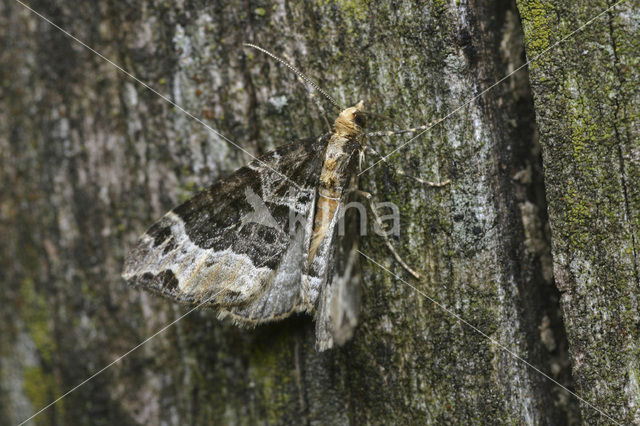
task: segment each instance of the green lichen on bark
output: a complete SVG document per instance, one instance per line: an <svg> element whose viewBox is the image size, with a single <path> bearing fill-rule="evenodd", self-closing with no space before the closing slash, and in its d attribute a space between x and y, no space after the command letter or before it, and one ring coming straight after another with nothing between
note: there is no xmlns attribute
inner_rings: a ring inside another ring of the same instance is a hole
<svg viewBox="0 0 640 426"><path fill-rule="evenodd" d="M637 373L639 359L637 316L640 282L638 266L639 214L638 170L640 166L637 119L640 103L637 87L638 76L638 33L640 17L637 12L637 4L631 1L622 3L600 17L569 41L553 49L555 53L536 59L532 74L532 83L544 157L545 176L553 241L556 280L563 295L563 309L571 351L577 392L620 422L628 424L640 421L640 397L637 384ZM527 18L537 3L522 1L518 5L522 15L528 56L533 57L540 52L539 40L553 35L552 44L612 5L606 2L576 5L570 2L556 3L556 18L544 29ZM584 421L593 422L606 421L595 411L583 406Z"/></svg>
<svg viewBox="0 0 640 426"><path fill-rule="evenodd" d="M531 36L527 38L527 47L529 56L534 57L549 48L553 34L552 29L556 18L554 4L550 2L542 1L527 1L519 3L519 10L523 25ZM531 67L535 67L535 62Z"/></svg>
<svg viewBox="0 0 640 426"><path fill-rule="evenodd" d="M56 385L56 381L52 373L54 362L53 354L57 349L52 333L51 320L51 313L47 305L47 301L43 293L35 290L32 280L28 278L21 283L20 289L22 301L24 305L21 317L29 337L33 342L40 360L39 364L25 367L23 373L23 386L25 395L30 401L33 407L41 407L46 405L57 395L61 393L61 389ZM48 416L43 416L35 420L36 424L44 425L49 423L52 417ZM60 414L64 409L64 402L54 408Z"/></svg>

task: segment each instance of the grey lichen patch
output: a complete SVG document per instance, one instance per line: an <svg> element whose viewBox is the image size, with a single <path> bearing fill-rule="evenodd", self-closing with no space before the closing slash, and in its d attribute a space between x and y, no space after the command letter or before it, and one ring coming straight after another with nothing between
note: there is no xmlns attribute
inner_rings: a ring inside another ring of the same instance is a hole
<svg viewBox="0 0 640 426"><path fill-rule="evenodd" d="M280 113L287 106L288 100L286 96L285 95L282 95L278 96L274 96L270 98L269 99L269 103Z"/></svg>

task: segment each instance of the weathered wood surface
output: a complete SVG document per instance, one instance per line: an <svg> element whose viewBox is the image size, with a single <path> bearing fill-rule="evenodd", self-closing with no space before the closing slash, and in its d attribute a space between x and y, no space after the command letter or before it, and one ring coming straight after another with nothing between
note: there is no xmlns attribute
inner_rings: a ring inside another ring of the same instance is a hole
<svg viewBox="0 0 640 426"><path fill-rule="evenodd" d="M637 371L637 304L637 276L630 282L637 218L637 135L634 131L633 75L623 67L629 56L609 57L611 39L596 46L600 55L576 57L576 69L554 50L547 57L554 67L564 67L591 84L600 65L625 101L596 114L565 103L595 101L597 86L584 86L579 98L565 73L555 93L545 76L556 68L535 68L533 84L547 167L555 259L553 266L534 106L526 71L518 72L391 157L390 166L380 165L361 176L361 188L402 207L402 233L395 246L424 279L410 280L376 236L364 238L362 251L566 386L573 387L569 353L577 360L577 392L625 421L634 419L638 392L605 374ZM187 308L126 287L119 276L124 253L139 234L168 208L251 159L18 4L10 0L0 4L0 230L1 333L0 338L0 423L18 423L181 315ZM32 7L255 155L297 138L317 135L325 130L317 108L290 72L257 52L240 48L249 40L287 57L346 106L363 98L373 112L391 117L400 127L420 125L446 115L524 62L524 44L516 4L506 1L485 5L343 1L258 3L250 2L29 2ZM196 311L34 419L34 424L66 424L445 423L558 424L605 419L386 272L365 260L362 323L348 346L320 354L314 352L312 319L300 317L253 330L241 330L217 320L214 311ZM572 156L571 121L557 115L563 107L576 111L579 130L622 149L626 180L622 182L614 149L591 152L585 143L578 161ZM547 43L583 22L604 3L579 13L558 8L551 19L527 29L529 54L538 48L541 27L563 24L547 37ZM623 28L633 22L630 4L610 13L617 45L633 47ZM426 180L452 180L446 188L430 189L396 173L393 166ZM377 151L388 152L409 138L372 139ZM569 341L561 317L557 283L561 284ZM391 123L375 120L371 128L389 128ZM585 165L602 171L592 181ZM567 182L574 182L573 198L567 199ZM597 285L601 281L616 284L608 291ZM618 348L621 358L602 358ZM593 204L585 205L585 194L594 194ZM523 2L520 11L539 10ZM619 203L624 187L629 204ZM596 124L584 131L588 117Z"/></svg>
<svg viewBox="0 0 640 426"><path fill-rule="evenodd" d="M640 76L640 2L626 1L597 19L573 39L553 49L554 54L544 55L531 66L531 82L544 161L544 172L553 240L554 276L560 292L577 392L625 424L640 424L640 335L638 301L640 289L640 94L638 83ZM568 33L615 3L593 0L577 6L575 2L563 1L552 4L522 1L519 5L525 31L527 54L531 59ZM589 424L603 421L597 412L582 409L583 420Z"/></svg>

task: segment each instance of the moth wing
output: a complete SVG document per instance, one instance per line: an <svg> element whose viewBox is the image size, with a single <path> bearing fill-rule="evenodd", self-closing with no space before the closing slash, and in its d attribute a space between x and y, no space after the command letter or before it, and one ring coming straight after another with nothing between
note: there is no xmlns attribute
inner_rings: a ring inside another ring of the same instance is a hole
<svg viewBox="0 0 640 426"><path fill-rule="evenodd" d="M349 191L344 195L338 210L337 218L343 217L343 225L337 224L333 227L331 242L327 241L328 245L325 261L327 265L326 272L326 283L321 287L316 316L316 350L323 351L336 345L341 346L352 337L358 322L361 298L361 289L360 285L361 277L358 248L358 232L363 214L366 219L366 210L360 208L362 204L350 204L355 200L354 191ZM354 184L351 189L356 189Z"/></svg>
<svg viewBox="0 0 640 426"><path fill-rule="evenodd" d="M285 317L294 311L307 310L314 302L300 284L301 276L306 267L306 255L312 230L316 188L322 165L326 141L325 137L315 140L306 140L284 146L267 154L195 195L168 213L145 232L125 259L123 276L130 285L161 294L179 302L202 304L218 308L223 316L230 315L238 322L253 324Z"/></svg>

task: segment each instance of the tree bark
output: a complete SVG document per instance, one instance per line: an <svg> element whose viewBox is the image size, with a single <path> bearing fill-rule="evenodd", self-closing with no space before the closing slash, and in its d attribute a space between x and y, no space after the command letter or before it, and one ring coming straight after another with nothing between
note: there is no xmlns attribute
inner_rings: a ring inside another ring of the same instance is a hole
<svg viewBox="0 0 640 426"><path fill-rule="evenodd" d="M327 131L321 113L294 74L261 53L241 47L251 41L287 58L347 107L363 99L368 109L391 120L371 120L368 130L415 127L442 117L448 118L360 176L360 186L378 202L391 201L401 208L401 235L392 242L403 258L422 274L420 281L409 277L375 234L363 238L360 250L393 272L389 273L364 258L362 318L353 339L346 346L318 354L314 349L313 319L304 315L247 331L220 320L209 309L193 312L34 418L32 424L383 424L558 424L609 421L541 374L573 389L581 396L624 423L638 420L637 289L638 188L637 95L633 53L638 51L631 3L618 7L579 34L590 39L589 46L567 42L534 63L532 86L525 68L494 87L494 83L524 63L524 40L530 58L606 7L604 3L575 11L561 5L552 10L530 2L499 1L489 5L328 0L320 2L129 2L31 1L30 6L158 92L151 91L12 0L0 4L0 61L0 301L3 305L0 340L0 423L19 423L188 311L187 307L127 287L120 277L124 253L153 221L198 190L251 160L219 133L255 156L299 138L315 136ZM368 141L378 152L389 153L411 138L388 137ZM448 186L433 189L398 172L430 181L452 180ZM543 174L536 118L545 160ZM220 133L210 132L195 116ZM524 18L524 39L518 9Z"/></svg>
<svg viewBox="0 0 640 426"><path fill-rule="evenodd" d="M544 169L553 247L554 275L560 292L577 392L624 424L640 424L640 359L638 315L638 297L640 286L638 258L640 231L640 165L639 121L640 105L638 55L640 51L638 1L629 1L611 9L570 40L553 49L554 53L542 56L531 65L531 84L544 160ZM573 29L610 7L615 2L588 2L577 6L572 2L557 2L553 5L522 1L519 5L523 20L528 58L533 58ZM597 412L582 406L582 416L586 423L600 423L603 417Z"/></svg>

